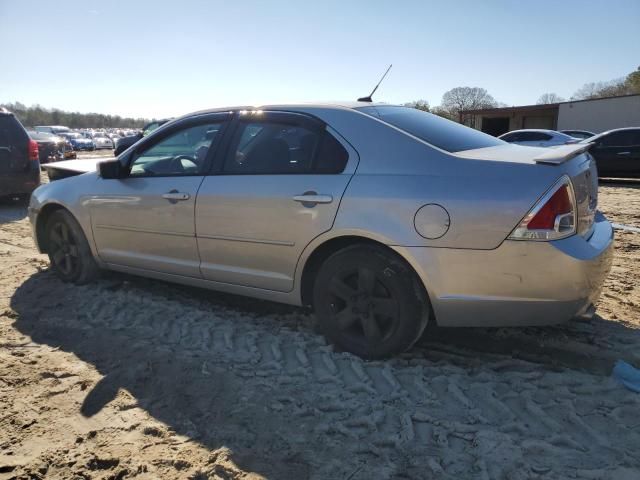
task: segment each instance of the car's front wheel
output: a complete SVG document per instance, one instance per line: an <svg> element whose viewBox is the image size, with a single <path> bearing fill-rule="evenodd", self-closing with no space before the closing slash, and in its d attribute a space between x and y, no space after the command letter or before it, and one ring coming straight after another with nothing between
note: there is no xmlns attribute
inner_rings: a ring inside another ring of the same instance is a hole
<svg viewBox="0 0 640 480"><path fill-rule="evenodd" d="M320 328L330 341L341 349L368 359L383 358L406 351L419 339L429 319L430 311L428 299L414 271L398 256L380 247L367 245L348 247L333 254L321 266L314 283L314 308Z"/></svg>
<svg viewBox="0 0 640 480"><path fill-rule="evenodd" d="M47 222L46 227L47 250L53 271L64 281L82 284L92 281L99 275L99 268L95 261L87 240L79 224L71 214L64 210L58 210L51 215Z"/></svg>

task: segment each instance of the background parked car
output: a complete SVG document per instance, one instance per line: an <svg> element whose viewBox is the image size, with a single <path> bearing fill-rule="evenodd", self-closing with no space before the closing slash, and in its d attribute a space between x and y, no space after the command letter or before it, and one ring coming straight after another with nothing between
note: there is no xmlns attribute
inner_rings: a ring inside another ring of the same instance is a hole
<svg viewBox="0 0 640 480"><path fill-rule="evenodd" d="M81 134L77 132L67 132L58 134L68 139L71 144L75 150L86 150L91 151L95 150L95 145L92 139L86 138Z"/></svg>
<svg viewBox="0 0 640 480"><path fill-rule="evenodd" d="M72 131L67 127L65 126L35 126L34 129L38 132L52 133L54 134L67 133Z"/></svg>
<svg viewBox="0 0 640 480"><path fill-rule="evenodd" d="M640 178L640 127L632 127L619 129L611 130L582 141L581 143L594 143L590 151L596 161L599 177L613 177Z"/></svg>
<svg viewBox="0 0 640 480"><path fill-rule="evenodd" d="M536 129L524 129L509 132L498 137L500 139L507 142L525 146L533 146L548 147L575 143L579 142L579 140L563 133L552 130Z"/></svg>
<svg viewBox="0 0 640 480"><path fill-rule="evenodd" d="M40 170L38 144L35 140L31 139L18 119L9 111L0 106L0 197L13 196L28 197L31 193L40 183Z"/></svg>
<svg viewBox="0 0 640 480"><path fill-rule="evenodd" d="M119 139L115 142L114 155L118 155L138 141L161 126L167 122L172 119L163 119L161 120L153 121L143 127L142 132L137 133L133 135L127 136Z"/></svg>
<svg viewBox="0 0 640 480"><path fill-rule="evenodd" d="M596 135L594 132L592 132L584 130L561 130L560 132L575 138L580 139L586 139Z"/></svg>
<svg viewBox="0 0 640 480"><path fill-rule="evenodd" d="M27 131L30 137L37 142L39 151L39 160L41 164L63 160L76 158L76 154L72 146L68 140L62 137L50 133L33 131Z"/></svg>
<svg viewBox="0 0 640 480"><path fill-rule="evenodd" d="M109 132L111 133L107 133L107 135L111 140L113 143L113 147L115 147L116 141L117 139L121 138L121 135L119 133L115 132Z"/></svg>
<svg viewBox="0 0 640 480"><path fill-rule="evenodd" d="M98 132L99 133L94 133L92 139L96 149L110 149L114 148L113 142L106 134Z"/></svg>

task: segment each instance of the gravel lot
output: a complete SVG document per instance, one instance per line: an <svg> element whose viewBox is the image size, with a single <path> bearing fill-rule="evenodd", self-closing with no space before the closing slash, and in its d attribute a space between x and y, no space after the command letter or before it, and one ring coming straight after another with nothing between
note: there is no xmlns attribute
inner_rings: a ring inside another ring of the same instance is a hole
<svg viewBox="0 0 640 480"><path fill-rule="evenodd" d="M35 251L24 207L7 204L0 206L0 480L9 479L239 478L309 479L437 478L442 479L640 479L640 395L625 390L609 377L614 361L622 358L640 367L640 234L617 231L615 262L594 320L546 328L429 330L417 347L399 358L383 362L365 362L348 354L334 352L314 330L313 316L305 310L123 275L107 274L96 284L80 287L64 284L48 271L48 259ZM600 207L612 221L640 227L640 184L619 183L601 186Z"/></svg>

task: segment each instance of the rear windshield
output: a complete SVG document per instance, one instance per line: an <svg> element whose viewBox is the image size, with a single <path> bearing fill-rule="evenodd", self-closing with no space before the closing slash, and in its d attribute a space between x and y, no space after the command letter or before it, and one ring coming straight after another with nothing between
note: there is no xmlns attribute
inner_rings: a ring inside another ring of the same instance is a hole
<svg viewBox="0 0 640 480"><path fill-rule="evenodd" d="M0 115L0 147L7 147L23 141L28 138L26 133L17 120L11 115Z"/></svg>
<svg viewBox="0 0 640 480"><path fill-rule="evenodd" d="M495 146L505 144L503 141L484 133L432 114L414 108L395 106L358 107L358 110L378 118L436 147L449 152L454 152Z"/></svg>

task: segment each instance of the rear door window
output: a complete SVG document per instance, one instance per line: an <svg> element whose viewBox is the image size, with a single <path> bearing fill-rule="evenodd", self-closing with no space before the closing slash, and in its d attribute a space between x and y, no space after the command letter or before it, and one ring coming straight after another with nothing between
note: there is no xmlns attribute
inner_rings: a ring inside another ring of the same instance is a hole
<svg viewBox="0 0 640 480"><path fill-rule="evenodd" d="M291 174L310 173L314 154L319 142L319 135L305 127L281 123L269 122L243 123L236 135L234 152L226 161L224 167L224 173L231 174Z"/></svg>
<svg viewBox="0 0 640 480"><path fill-rule="evenodd" d="M540 132L520 132L519 141L546 141L550 140L553 136Z"/></svg>
<svg viewBox="0 0 640 480"><path fill-rule="evenodd" d="M518 140L518 133L510 133L503 135L501 138L501 140L508 142L513 142Z"/></svg>
<svg viewBox="0 0 640 480"><path fill-rule="evenodd" d="M604 136L601 140L603 147L626 147L631 146L640 145L640 131L630 130L614 132L610 134Z"/></svg>
<svg viewBox="0 0 640 480"><path fill-rule="evenodd" d="M436 147L449 152L454 152L503 145L504 141L479 131L429 113L409 107L391 106L371 106L358 108L358 110L380 119Z"/></svg>
<svg viewBox="0 0 640 480"><path fill-rule="evenodd" d="M324 174L337 174L343 171L347 163L349 155L341 143L320 125L301 116L272 112L264 119L244 119L240 121L231 144L230 153L226 158L222 173L236 175L271 175L319 173Z"/></svg>

